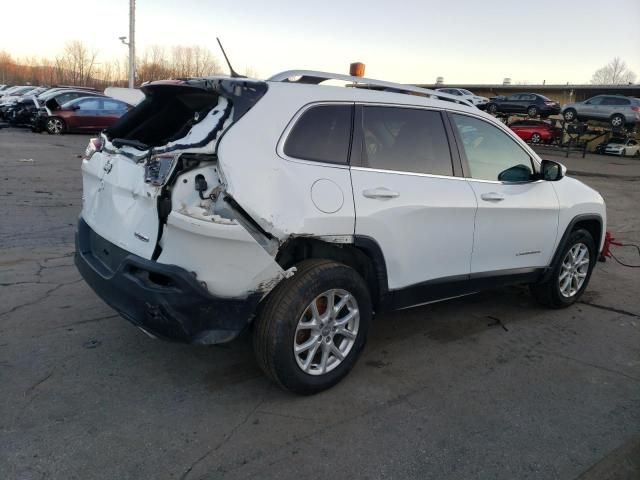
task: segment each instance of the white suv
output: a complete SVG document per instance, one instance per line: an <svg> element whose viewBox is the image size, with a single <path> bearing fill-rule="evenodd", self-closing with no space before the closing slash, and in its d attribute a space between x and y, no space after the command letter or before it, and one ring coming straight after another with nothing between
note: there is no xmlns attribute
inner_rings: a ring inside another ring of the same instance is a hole
<svg viewBox="0 0 640 480"><path fill-rule="evenodd" d="M435 98L446 94L404 85L319 72L290 71L262 81L239 78L212 78L157 82L142 87L147 98L89 144L82 165L84 196L77 234L76 264L83 277L102 299L139 328L153 336L200 344L226 343L248 328L252 328L257 361L270 378L285 388L306 395L332 386L347 374L363 349L374 312L410 307L511 283L529 283L536 298L550 307L566 307L578 299L586 287L605 236L605 206L600 194L565 174L562 165L541 159L501 122L452 96L447 102ZM318 85L326 79L373 84L391 91Z"/></svg>
<svg viewBox="0 0 640 480"><path fill-rule="evenodd" d="M490 100L486 97L478 96L472 92L468 90L460 88L440 88L435 91L456 96L471 103L477 107L481 109L485 109Z"/></svg>

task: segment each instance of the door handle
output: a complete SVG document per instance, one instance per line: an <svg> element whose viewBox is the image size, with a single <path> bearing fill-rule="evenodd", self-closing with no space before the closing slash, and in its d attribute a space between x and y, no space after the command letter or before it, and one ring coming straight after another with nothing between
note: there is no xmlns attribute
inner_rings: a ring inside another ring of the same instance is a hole
<svg viewBox="0 0 640 480"><path fill-rule="evenodd" d="M384 187L376 187L378 188L368 189L362 192L363 196L367 198L386 199L395 198L399 196L399 193L388 189Z"/></svg>
<svg viewBox="0 0 640 480"><path fill-rule="evenodd" d="M487 192L489 193L485 193L481 194L481 199L486 201L497 202L504 200L505 196L501 194L496 192Z"/></svg>

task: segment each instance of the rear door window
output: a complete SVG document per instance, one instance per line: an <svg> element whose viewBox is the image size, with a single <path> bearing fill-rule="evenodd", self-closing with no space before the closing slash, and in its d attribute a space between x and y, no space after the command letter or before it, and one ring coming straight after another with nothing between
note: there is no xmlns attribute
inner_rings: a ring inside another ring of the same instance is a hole
<svg viewBox="0 0 640 480"><path fill-rule="evenodd" d="M284 146L284 153L288 156L301 159L331 163L348 164L348 158L352 127L353 105L339 104L341 105L319 105L310 108L302 114L290 132Z"/></svg>
<svg viewBox="0 0 640 480"><path fill-rule="evenodd" d="M453 172L451 155L447 136L440 112L430 110L407 108L372 106L363 108L363 134L362 167L405 172L452 176Z"/></svg>
<svg viewBox="0 0 640 480"><path fill-rule="evenodd" d="M80 108L80 110L87 111L91 111L100 110L102 107L101 102L102 104L101 100L97 99L85 99L87 100L82 100L77 103L77 104Z"/></svg>
<svg viewBox="0 0 640 480"><path fill-rule="evenodd" d="M126 108L125 104L122 103L114 100L103 100L104 110L115 111L124 111Z"/></svg>

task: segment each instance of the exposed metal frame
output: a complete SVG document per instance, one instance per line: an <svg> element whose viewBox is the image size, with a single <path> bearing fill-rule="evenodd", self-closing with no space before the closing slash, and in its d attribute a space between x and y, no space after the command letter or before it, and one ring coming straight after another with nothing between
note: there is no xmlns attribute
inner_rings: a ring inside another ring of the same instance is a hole
<svg viewBox="0 0 640 480"><path fill-rule="evenodd" d="M290 82L289 78L300 77L297 81L290 83L313 84L317 85L327 80L340 80L354 83L355 84L364 84L364 86L374 86L392 89L401 93L418 93L441 99L445 98L459 104L476 108L472 103L461 99L454 95L448 94L434 90L375 79L319 71L307 70L287 70L274 75L267 80L273 82Z"/></svg>

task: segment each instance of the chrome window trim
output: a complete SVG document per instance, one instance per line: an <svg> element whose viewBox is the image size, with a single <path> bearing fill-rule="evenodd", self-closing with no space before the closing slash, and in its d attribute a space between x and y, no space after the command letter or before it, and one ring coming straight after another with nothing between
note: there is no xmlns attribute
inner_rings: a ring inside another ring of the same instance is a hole
<svg viewBox="0 0 640 480"><path fill-rule="evenodd" d="M382 169L356 166L350 168L355 171L364 171L380 173L422 177L437 178L445 179L462 180L462 181L467 180L465 177L457 176L452 176L431 174L412 172Z"/></svg>

